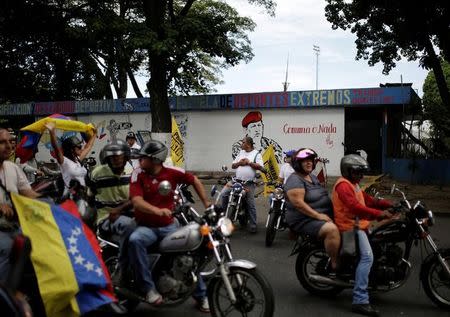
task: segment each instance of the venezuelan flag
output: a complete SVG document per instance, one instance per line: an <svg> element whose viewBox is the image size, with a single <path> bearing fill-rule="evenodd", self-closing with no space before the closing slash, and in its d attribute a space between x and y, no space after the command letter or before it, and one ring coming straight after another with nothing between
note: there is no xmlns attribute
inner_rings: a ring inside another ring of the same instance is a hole
<svg viewBox="0 0 450 317"><path fill-rule="evenodd" d="M30 159L35 152L42 134L46 131L45 123L49 122L54 122L57 129L68 131L79 131L85 140L93 136L94 126L91 124L86 124L80 121L72 120L68 117L60 114L54 114L50 116L37 121L25 127L21 128L21 140L17 146L16 152L16 156L20 158L20 162L24 163Z"/></svg>
<svg viewBox="0 0 450 317"><path fill-rule="evenodd" d="M100 306L117 300L114 296L111 281L106 266L102 260L100 250L95 235L81 220L75 203L69 200L58 206L27 198L11 192L12 200L17 212L23 233L30 238L32 245L31 259L35 270L42 299L48 316L55 317L69 317L82 315Z"/></svg>

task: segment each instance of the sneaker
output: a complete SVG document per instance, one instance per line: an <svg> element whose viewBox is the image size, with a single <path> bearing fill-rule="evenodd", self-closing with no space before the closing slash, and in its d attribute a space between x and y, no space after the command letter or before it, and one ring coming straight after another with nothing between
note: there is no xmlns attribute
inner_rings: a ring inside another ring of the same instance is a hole
<svg viewBox="0 0 450 317"><path fill-rule="evenodd" d="M154 305L158 305L162 304L163 298L162 300L162 296L154 289L150 289L152 290L148 291L145 297L146 301L151 304Z"/></svg>
<svg viewBox="0 0 450 317"><path fill-rule="evenodd" d="M203 297L202 299L195 299L196 301L196 308L200 310L201 312L206 313L210 313L210 309L209 304L207 297Z"/></svg>

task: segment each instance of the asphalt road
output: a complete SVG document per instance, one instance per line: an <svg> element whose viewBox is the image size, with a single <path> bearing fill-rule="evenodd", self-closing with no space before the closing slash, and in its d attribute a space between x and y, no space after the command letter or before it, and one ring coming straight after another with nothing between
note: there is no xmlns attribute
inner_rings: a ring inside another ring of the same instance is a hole
<svg viewBox="0 0 450 317"><path fill-rule="evenodd" d="M268 205L266 198L261 197L257 199L258 219L258 234L251 234L238 227L232 238L232 248L233 254L236 259L242 258L255 262L269 281L272 286L275 298L275 316L334 316L349 316L353 315L350 311L352 290L346 290L334 299L326 299L310 295L302 288L297 279L294 271L295 257L289 257L294 241L289 240L287 232L279 232L271 249L264 246L265 231L264 227ZM420 270L421 256L419 247L414 247L411 260L412 266L411 276L405 285L394 291L386 293L376 294L371 297L372 303L378 306L383 316L449 316L449 313L438 308L426 297L418 278ZM193 301L189 300L182 305L176 307L155 309L146 305L141 305L134 316L169 317L186 316L206 316L194 308ZM450 235L447 230L450 226L450 216L438 216L436 224L430 232L440 247L450 247ZM423 254L423 258L427 255Z"/></svg>

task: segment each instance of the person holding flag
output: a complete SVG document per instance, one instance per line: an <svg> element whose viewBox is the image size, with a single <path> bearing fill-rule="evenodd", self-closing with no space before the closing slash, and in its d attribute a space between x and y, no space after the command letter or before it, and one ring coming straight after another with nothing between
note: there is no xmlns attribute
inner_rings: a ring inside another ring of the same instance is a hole
<svg viewBox="0 0 450 317"><path fill-rule="evenodd" d="M81 161L90 153L95 141L96 129L94 129L94 133L83 148L82 141L75 136L68 137L63 140L60 148L58 145L56 134L56 126L53 121L49 121L45 125L50 134L51 142L53 148L55 152L56 159L60 167L66 189L68 189L70 181L73 179L77 180L83 187L86 186L85 178L87 174L87 170L81 165Z"/></svg>
<svg viewBox="0 0 450 317"><path fill-rule="evenodd" d="M0 182L2 186L0 190L0 282L4 282L6 279L10 270L10 264L9 259L14 236L19 232L19 226L17 222L13 220L14 216L14 212L11 202L6 192L12 192L19 193L24 196L32 198L36 198L40 195L32 190L26 176L20 167L9 160L12 151L11 136L8 130L0 128Z"/></svg>

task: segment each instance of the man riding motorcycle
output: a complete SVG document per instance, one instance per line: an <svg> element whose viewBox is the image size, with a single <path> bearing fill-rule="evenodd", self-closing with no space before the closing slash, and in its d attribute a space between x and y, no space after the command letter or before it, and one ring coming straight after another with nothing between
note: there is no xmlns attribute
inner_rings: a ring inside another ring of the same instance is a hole
<svg viewBox="0 0 450 317"><path fill-rule="evenodd" d="M359 229L357 233L359 249L359 262L356 269L353 293L352 312L370 316L379 316L378 310L369 303L368 287L370 270L373 262L373 256L371 247L368 239L367 232L371 220L378 219L378 220L393 217L389 212L380 210L392 207L392 204L386 200L378 200L361 190L359 183L369 168L368 162L360 156L355 154L345 155L341 160L340 167L342 177L337 180L333 188L332 197L335 223L340 232L351 230L355 227L355 221L359 221Z"/></svg>
<svg viewBox="0 0 450 317"><path fill-rule="evenodd" d="M149 267L149 260L147 256L147 248L177 229L178 225L171 213L174 206L173 192L165 196L161 195L158 190L159 183L163 181L169 181L173 190L179 184L183 183L193 185L205 208L210 205L203 186L196 176L179 169L164 167L163 163L167 157L168 149L162 142L151 140L143 145L140 151L140 168L135 169L132 174L130 186L130 195L135 211L135 219L138 226L130 236L127 247L128 247L129 261L133 269L142 292L144 292L147 302L157 305L162 303L162 297L157 290ZM201 311L209 312L209 306L206 296L206 286L200 277L197 290L194 296L198 303L198 307Z"/></svg>
<svg viewBox="0 0 450 317"><path fill-rule="evenodd" d="M129 191L130 173L124 168L130 158L130 150L125 141L119 140L115 140L105 146L102 150L102 158L106 164L98 166L91 172L89 186L91 194L94 195L96 208L98 212L99 224L101 230L106 230L115 235L121 236L125 229L131 224L132 220L130 217L123 215L123 213L132 209L132 204L129 198Z"/></svg>

